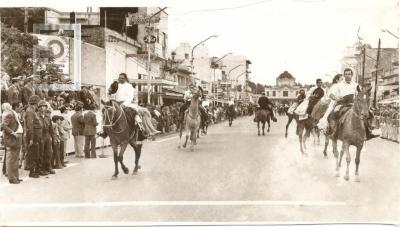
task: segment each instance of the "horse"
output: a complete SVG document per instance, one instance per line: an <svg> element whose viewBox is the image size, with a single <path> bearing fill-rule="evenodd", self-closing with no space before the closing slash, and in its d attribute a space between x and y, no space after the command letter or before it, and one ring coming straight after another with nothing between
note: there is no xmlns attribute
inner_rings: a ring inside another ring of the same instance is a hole
<svg viewBox="0 0 400 227"><path fill-rule="evenodd" d="M349 181L349 167L351 159L349 148L352 145L356 147L356 155L355 162L356 166L355 173L355 181L360 183L359 172L359 167L360 161L361 151L363 147L366 133L364 122L369 116L369 100L371 88L366 91L361 91L357 93L354 97L354 103L345 114L339 118L338 122L338 126L335 135L332 135L331 138L333 142L333 151L336 161L336 177L340 177L341 162L345 151L346 153L346 160L347 164L346 173L344 177L345 181ZM337 140L342 140L342 149L339 156L337 149Z"/></svg>
<svg viewBox="0 0 400 227"><path fill-rule="evenodd" d="M128 144L132 146L135 152L135 166L133 172L134 175L136 175L141 167L139 164L139 160L141 155L142 145L138 140L139 135L140 131L139 127L134 123L134 118L131 111L125 112L120 105L120 104L115 101L110 101L106 103L103 101L101 102L106 106L102 109L103 119L103 127L104 131L110 138L110 142L112 147L115 170L112 179L116 179L119 173L118 162L119 162L124 173L128 175L129 170L123 162L123 156ZM120 146L120 150L118 154L118 146Z"/></svg>
<svg viewBox="0 0 400 227"><path fill-rule="evenodd" d="M268 123L268 127L267 132L270 132L270 122L271 114L270 110L261 109L256 112L256 114L255 121L257 122L258 132L258 136L260 136L260 121L262 124L262 135L265 136L265 130L264 132L265 126L266 121Z"/></svg>
<svg viewBox="0 0 400 227"><path fill-rule="evenodd" d="M188 139L190 134L191 145L189 150L194 151L194 145L196 144L197 134L198 130L199 130L201 118L199 110L199 100L200 94L199 92L192 94L191 102L189 107L186 111L184 115L183 123L180 124L180 139L179 143L178 148L181 148L181 142L183 129L185 129L186 139L184 145L183 143L183 147L184 149L187 145Z"/></svg>
<svg viewBox="0 0 400 227"><path fill-rule="evenodd" d="M288 117L288 121L286 125L285 138L287 138L288 132L288 128L292 121L295 120L297 124L296 131L297 136L298 134L300 146L300 150L303 155L307 155L305 151L307 147L306 146L306 142L308 138L309 138L312 131L316 126L316 123L314 119L310 117L308 117L304 119L300 119L300 118L301 117L294 113L288 113L285 109L286 114Z"/></svg>
<svg viewBox="0 0 400 227"><path fill-rule="evenodd" d="M229 127L231 127L232 126L233 120L235 117L235 109L233 105L229 106L228 107L226 113L227 119L228 117Z"/></svg>

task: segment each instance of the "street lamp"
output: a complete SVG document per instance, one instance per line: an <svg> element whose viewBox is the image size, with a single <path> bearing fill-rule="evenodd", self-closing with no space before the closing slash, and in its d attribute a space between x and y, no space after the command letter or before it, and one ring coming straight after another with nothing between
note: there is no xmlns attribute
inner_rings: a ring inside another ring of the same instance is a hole
<svg viewBox="0 0 400 227"><path fill-rule="evenodd" d="M216 65L215 65L218 61L222 61L221 60L229 55L234 54L231 52L229 53L228 53L223 56L215 61L212 62L213 74L214 74L213 77L213 83L217 82L216 81L215 74ZM214 94L214 96L214 100L217 100L218 103L218 101L218 82L216 87L217 91L212 93ZM215 96L217 96L216 98ZM217 95L216 95L215 94L217 94Z"/></svg>
<svg viewBox="0 0 400 227"><path fill-rule="evenodd" d="M238 65L234 67L229 71L227 75L227 79L230 81L230 73L234 70L243 65L241 64ZM230 99L230 93L231 83L230 83L230 87L228 89L228 96Z"/></svg>
<svg viewBox="0 0 400 227"><path fill-rule="evenodd" d="M381 29L382 32L387 32L388 33L397 39L399 39L399 37L393 34L393 33L386 29Z"/></svg>
<svg viewBox="0 0 400 227"><path fill-rule="evenodd" d="M238 78L246 74L247 73L251 73L249 72L247 70L239 74L236 78L235 83L236 81L235 88L236 86L235 93L235 98L237 98L238 88Z"/></svg>
<svg viewBox="0 0 400 227"><path fill-rule="evenodd" d="M191 54L192 54L191 63L191 75L193 78L193 68L194 56L194 52L195 48L199 46L201 44L212 38L217 38L217 35L213 35L195 45L192 49Z"/></svg>

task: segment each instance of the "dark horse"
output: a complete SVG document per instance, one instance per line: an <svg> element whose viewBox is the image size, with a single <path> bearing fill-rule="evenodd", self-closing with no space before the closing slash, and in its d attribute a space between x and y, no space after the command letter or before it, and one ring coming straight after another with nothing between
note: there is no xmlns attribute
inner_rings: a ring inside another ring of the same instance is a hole
<svg viewBox="0 0 400 227"><path fill-rule="evenodd" d="M235 117L235 109L233 105L229 106L228 107L226 113L227 118L228 118L230 128L232 126L233 120Z"/></svg>
<svg viewBox="0 0 400 227"><path fill-rule="evenodd" d="M294 118L297 124L296 131L297 136L298 134L300 145L300 150L302 154L306 155L305 151L306 149L306 142L307 140L310 136L312 130L316 127L316 123L314 119L310 117L304 119L300 119L300 117L296 114L295 113L291 114L286 111L286 113L288 117L288 121L286 125L285 138L287 138L288 130L288 128Z"/></svg>
<svg viewBox="0 0 400 227"><path fill-rule="evenodd" d="M338 126L335 135L332 135L331 137L333 144L333 152L336 159L336 176L339 177L340 175L341 162L345 151L346 153L346 160L347 164L346 173L344 178L347 182L349 179L349 167L351 159L349 148L351 144L357 148L355 162L356 165L355 174L355 181L360 182L358 170L359 168L361 151L363 147L365 139L366 131L365 127L364 122L369 116L369 103L370 90L360 92L356 94L354 100L354 104L350 108L338 121ZM339 156L337 149L337 140L342 140L342 149Z"/></svg>
<svg viewBox="0 0 400 227"><path fill-rule="evenodd" d="M270 110L260 109L258 111L257 109L255 121L257 122L258 130L258 136L260 136L260 121L262 124L262 134L263 136L265 135L264 128L265 130L265 125L266 121L268 123L268 127L267 132L271 131L270 130L270 122L271 114Z"/></svg>
<svg viewBox="0 0 400 227"><path fill-rule="evenodd" d="M114 162L115 166L115 170L112 179L116 179L119 173L118 166L118 162L119 162L124 173L127 174L129 173L129 169L124 165L123 160L123 156L128 144L132 146L135 152L135 167L132 174L137 174L138 170L141 168L139 164L140 154L141 156L142 144L138 140L141 134L139 128L134 121L134 114L130 111L135 111L127 108L126 113L119 104L115 101L111 101L106 103L102 102L105 105L102 111L103 115L103 128L105 133L110 137L110 141L113 151ZM118 146L120 146L120 150L118 154Z"/></svg>

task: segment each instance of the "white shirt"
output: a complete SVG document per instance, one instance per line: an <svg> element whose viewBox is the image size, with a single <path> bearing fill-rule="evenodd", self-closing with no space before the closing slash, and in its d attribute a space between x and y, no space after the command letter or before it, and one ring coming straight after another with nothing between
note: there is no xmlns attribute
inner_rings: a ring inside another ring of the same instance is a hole
<svg viewBox="0 0 400 227"><path fill-rule="evenodd" d="M123 105L128 106L132 101L134 97L134 89L131 84L124 82L126 83L121 84L120 82L118 85L118 89L115 95L115 100L119 102L123 101L122 102Z"/></svg>
<svg viewBox="0 0 400 227"><path fill-rule="evenodd" d="M192 92L190 90L186 90L184 93L184 100L188 101L189 100L190 101L192 97Z"/></svg>
<svg viewBox="0 0 400 227"><path fill-rule="evenodd" d="M133 103L137 104L138 102L138 90L135 88L133 88Z"/></svg>
<svg viewBox="0 0 400 227"><path fill-rule="evenodd" d="M355 94L356 93L358 84L352 81L349 83L343 80L342 82L335 84L331 87L330 92L330 93L339 98L341 98L347 95Z"/></svg>
<svg viewBox="0 0 400 227"><path fill-rule="evenodd" d="M204 107L205 107L209 106L210 102L207 100L203 100L202 105Z"/></svg>
<svg viewBox="0 0 400 227"><path fill-rule="evenodd" d="M229 102L228 100L228 105L231 106L235 105L234 104L234 101L230 100Z"/></svg>

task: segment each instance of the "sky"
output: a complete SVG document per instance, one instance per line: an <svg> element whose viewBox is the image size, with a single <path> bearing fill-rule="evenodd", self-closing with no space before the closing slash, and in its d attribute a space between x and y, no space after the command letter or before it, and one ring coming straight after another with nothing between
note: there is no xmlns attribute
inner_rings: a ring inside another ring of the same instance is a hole
<svg viewBox="0 0 400 227"><path fill-rule="evenodd" d="M208 40L205 44L209 51L210 56L220 57L229 52L239 55L245 55L252 63L250 80L264 84L274 85L276 77L284 71L289 71L299 83L308 84L313 83L318 78L325 80L330 80L330 76L340 71L341 67L340 63L345 47L351 46L358 41L357 34L359 29L359 36L373 47L377 47L378 39L381 38L382 47L398 47L398 39L381 30L386 29L399 36L400 32L399 28L400 14L399 0L217 0L210 0L192 1L186 0L122 1L118 0L108 1L88 1L84 0L65 3L36 0L35 5L40 6L50 6L63 11L86 11L86 6L153 6L168 7L166 11L169 15L169 48L173 49L178 46L180 42L188 42L194 45L212 35L219 37ZM16 1L2 1L1 5L6 4L14 5L23 3Z"/></svg>

